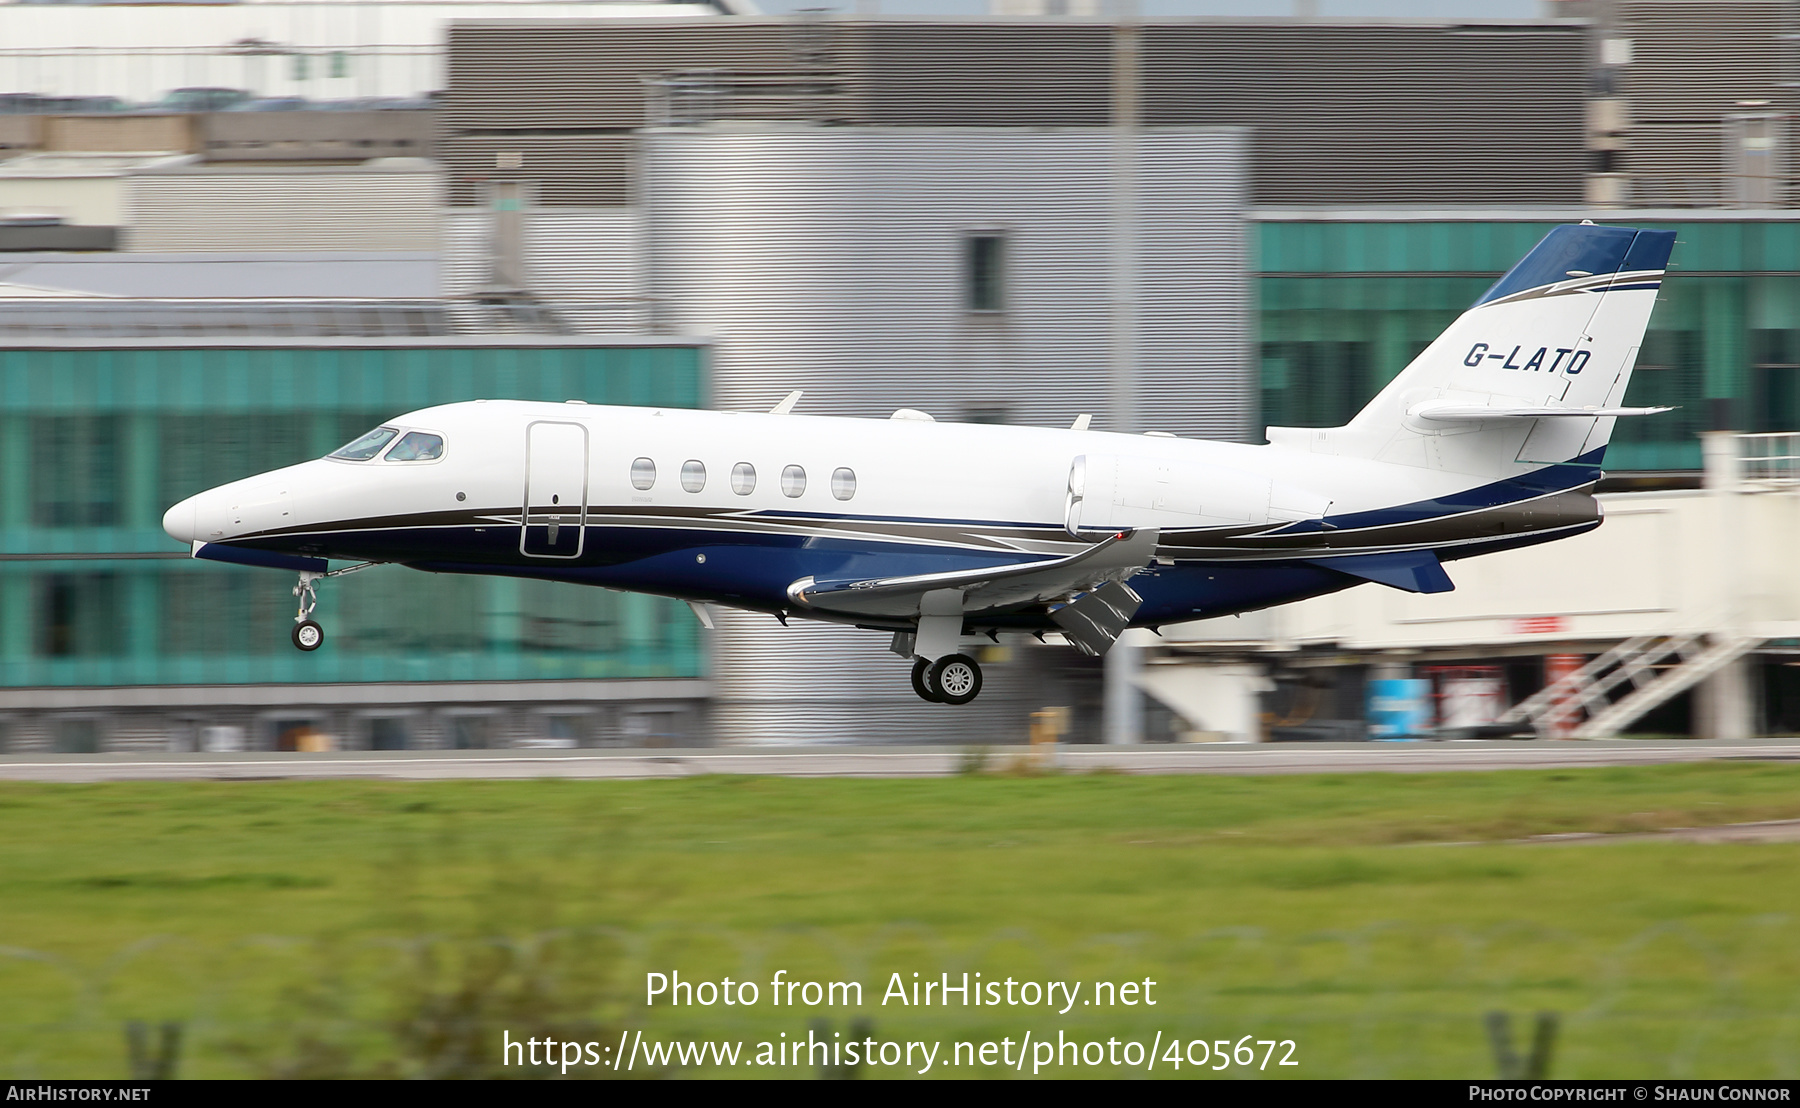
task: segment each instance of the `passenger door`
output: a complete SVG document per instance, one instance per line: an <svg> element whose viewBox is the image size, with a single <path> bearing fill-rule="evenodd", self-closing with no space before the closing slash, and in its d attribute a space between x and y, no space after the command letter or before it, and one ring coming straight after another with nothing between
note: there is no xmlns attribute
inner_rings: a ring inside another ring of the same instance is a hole
<svg viewBox="0 0 1800 1108"><path fill-rule="evenodd" d="M577 423L535 422L528 426L526 449L526 478L522 519L521 552L527 556L570 559L580 557L584 547L585 509L588 468L588 442L586 426Z"/></svg>

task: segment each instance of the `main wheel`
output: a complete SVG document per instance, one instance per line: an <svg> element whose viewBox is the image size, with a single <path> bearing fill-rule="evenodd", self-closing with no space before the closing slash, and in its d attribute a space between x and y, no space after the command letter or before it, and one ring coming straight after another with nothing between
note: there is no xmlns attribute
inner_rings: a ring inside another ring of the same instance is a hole
<svg viewBox="0 0 1800 1108"><path fill-rule="evenodd" d="M292 631L292 641L297 648L303 651L317 650L324 640L324 632L319 624L309 619L297 622Z"/></svg>
<svg viewBox="0 0 1800 1108"><path fill-rule="evenodd" d="M973 658L966 655L954 654L945 657L932 664L926 676L926 681L944 703L955 705L965 704L976 698L982 686L982 676L980 668Z"/></svg>
<svg viewBox="0 0 1800 1108"><path fill-rule="evenodd" d="M941 703L942 699L931 685L928 680L931 663L928 659L920 658L915 661L912 671L911 680L915 692L920 698L933 703Z"/></svg>

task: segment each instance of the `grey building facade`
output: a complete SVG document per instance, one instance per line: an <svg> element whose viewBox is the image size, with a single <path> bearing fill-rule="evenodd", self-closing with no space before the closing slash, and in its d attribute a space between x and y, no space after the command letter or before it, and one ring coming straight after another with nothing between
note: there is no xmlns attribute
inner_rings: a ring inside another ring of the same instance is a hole
<svg viewBox="0 0 1800 1108"><path fill-rule="evenodd" d="M679 74L689 92L684 111L735 118L800 119L847 125L1053 127L1108 125L1122 112L1149 127L1250 127L1250 196L1254 204L1566 204L1580 201L1588 165L1584 114L1589 82L1590 24L1574 20L1389 23L1292 19L1148 20L1122 29L1103 21L1056 19L925 20L821 17L772 20L620 22L464 22L451 26L440 150L452 170L452 203L473 203L484 181L512 176L537 181L542 204L622 204L630 193L631 131L664 112L655 81Z"/></svg>
<svg viewBox="0 0 1800 1108"><path fill-rule="evenodd" d="M1113 408L1115 353L1124 342L1136 367L1136 427L1193 436L1245 439L1253 432L1244 230L1244 132L1237 129L1148 128L1122 149L1108 128L846 127L753 123L654 129L640 133L644 279L657 329L710 337L712 405L726 409L765 410L794 389L805 390L799 412L882 418L905 406L948 420L1066 426L1086 412L1098 427L1120 427ZM982 699L953 713L917 700L905 680L905 662L886 652L887 636L837 627L783 627L767 617L729 616L713 636L715 734L725 741L828 740L900 741L1022 738L1032 708L1066 702L1067 690L1043 687L1035 656L1056 649L1011 642L992 659Z"/></svg>

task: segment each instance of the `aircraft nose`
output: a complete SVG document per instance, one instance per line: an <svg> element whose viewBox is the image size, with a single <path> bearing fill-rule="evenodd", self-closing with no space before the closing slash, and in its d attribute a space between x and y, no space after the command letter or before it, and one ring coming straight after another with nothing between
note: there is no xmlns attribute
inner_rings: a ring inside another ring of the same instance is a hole
<svg viewBox="0 0 1800 1108"><path fill-rule="evenodd" d="M197 498L191 497L176 504L165 513L162 522L164 529L170 536L178 541L191 544L197 537Z"/></svg>

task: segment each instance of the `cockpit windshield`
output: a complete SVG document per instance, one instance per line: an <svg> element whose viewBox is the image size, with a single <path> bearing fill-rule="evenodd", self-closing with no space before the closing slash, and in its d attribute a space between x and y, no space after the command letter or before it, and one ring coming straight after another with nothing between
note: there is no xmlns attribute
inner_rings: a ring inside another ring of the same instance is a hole
<svg viewBox="0 0 1800 1108"><path fill-rule="evenodd" d="M331 458L354 461L365 461L379 454L384 447L399 434L398 429L383 426L370 431L330 454Z"/></svg>
<svg viewBox="0 0 1800 1108"><path fill-rule="evenodd" d="M385 461L392 462L428 461L442 458L445 440L439 435L420 431L407 432L386 455Z"/></svg>

